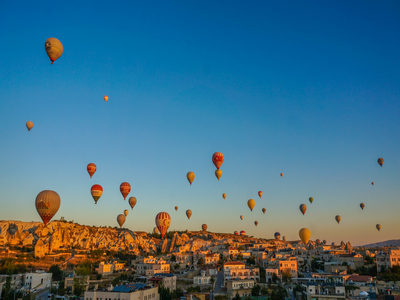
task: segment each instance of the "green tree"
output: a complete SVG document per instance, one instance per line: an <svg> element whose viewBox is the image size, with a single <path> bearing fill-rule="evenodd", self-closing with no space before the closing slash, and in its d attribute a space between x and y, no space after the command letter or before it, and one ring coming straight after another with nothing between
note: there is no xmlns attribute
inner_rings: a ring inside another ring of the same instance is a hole
<svg viewBox="0 0 400 300"><path fill-rule="evenodd" d="M259 296L261 291L261 287L260 286L256 284L252 289L251 294L253 296Z"/></svg>
<svg viewBox="0 0 400 300"><path fill-rule="evenodd" d="M56 265L52 265L49 270L50 273L52 273L52 280L55 281L61 281L63 278L63 271Z"/></svg>
<svg viewBox="0 0 400 300"><path fill-rule="evenodd" d="M201 266L204 265L204 259L202 256L200 259L199 257L197 264Z"/></svg>
<svg viewBox="0 0 400 300"><path fill-rule="evenodd" d="M285 289L283 287L279 286L278 286L274 288L271 293L271 300L280 300L285 299L286 296L287 298L287 293Z"/></svg>
<svg viewBox="0 0 400 300"><path fill-rule="evenodd" d="M241 298L237 292L235 296L233 299L234 300L241 300Z"/></svg>
<svg viewBox="0 0 400 300"><path fill-rule="evenodd" d="M284 270L286 271L282 272L282 281L285 282L290 282L291 280L291 276L292 278L290 271L288 270Z"/></svg>
<svg viewBox="0 0 400 300"><path fill-rule="evenodd" d="M255 258L253 257L249 257L247 260L247 264L251 265L255 265Z"/></svg>

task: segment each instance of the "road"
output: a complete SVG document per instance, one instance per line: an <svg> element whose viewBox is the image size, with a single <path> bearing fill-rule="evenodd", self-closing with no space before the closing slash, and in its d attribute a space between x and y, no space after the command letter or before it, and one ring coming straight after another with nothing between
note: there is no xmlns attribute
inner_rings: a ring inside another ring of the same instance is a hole
<svg viewBox="0 0 400 300"><path fill-rule="evenodd" d="M223 271L219 271L216 278L215 286L214 291L213 290L214 295L221 294L225 294L225 288L223 287L224 279L224 275Z"/></svg>

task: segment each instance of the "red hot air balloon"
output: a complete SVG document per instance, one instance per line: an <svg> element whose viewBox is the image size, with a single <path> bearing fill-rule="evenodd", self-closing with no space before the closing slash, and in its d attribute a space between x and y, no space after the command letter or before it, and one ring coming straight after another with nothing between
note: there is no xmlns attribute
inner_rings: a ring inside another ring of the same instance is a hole
<svg viewBox="0 0 400 300"><path fill-rule="evenodd" d="M166 212L162 212L158 213L155 219L155 222L157 227L161 234L161 235L163 239L169 227L171 222L171 218L169 214Z"/></svg>
<svg viewBox="0 0 400 300"><path fill-rule="evenodd" d="M222 153L220 152L215 152L212 157L212 160L214 164L217 169L221 169L220 168L224 160L224 157Z"/></svg>
<svg viewBox="0 0 400 300"><path fill-rule="evenodd" d="M243 229L241 232L240 230L240 235L243 236L247 235L246 234L246 233Z"/></svg>
<svg viewBox="0 0 400 300"><path fill-rule="evenodd" d="M122 182L124 183L121 183L120 187L120 191L124 198L124 201L130 192L131 190L131 185L127 182Z"/></svg>
<svg viewBox="0 0 400 300"><path fill-rule="evenodd" d="M259 198L262 198L263 192L262 191L258 191L258 194Z"/></svg>
<svg viewBox="0 0 400 300"><path fill-rule="evenodd" d="M234 231L234 235L237 235L235 236L239 235L239 232L238 231Z"/></svg>
<svg viewBox="0 0 400 300"><path fill-rule="evenodd" d="M299 208L303 215L305 214L307 208L305 204L301 204L299 207Z"/></svg>
<svg viewBox="0 0 400 300"><path fill-rule="evenodd" d="M103 192L103 189L101 185L96 184L91 187L91 194L95 202L96 205L97 203L97 202L101 196Z"/></svg>
<svg viewBox="0 0 400 300"><path fill-rule="evenodd" d="M89 173L90 177L91 179L93 175L96 171L96 164L92 163L89 163L87 166L87 172Z"/></svg>
<svg viewBox="0 0 400 300"><path fill-rule="evenodd" d="M378 158L377 163L378 161L378 164L382 167L384 163L384 159L382 158Z"/></svg>
<svg viewBox="0 0 400 300"><path fill-rule="evenodd" d="M42 190L37 196L35 201L35 205L38 213L43 221L43 222L46 226L48 223L57 212L60 206L60 196L55 191L49 190Z"/></svg>

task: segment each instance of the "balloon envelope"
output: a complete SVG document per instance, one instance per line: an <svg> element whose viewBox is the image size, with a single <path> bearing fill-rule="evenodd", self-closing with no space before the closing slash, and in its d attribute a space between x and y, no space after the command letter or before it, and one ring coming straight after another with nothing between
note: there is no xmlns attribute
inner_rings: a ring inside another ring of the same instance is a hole
<svg viewBox="0 0 400 300"><path fill-rule="evenodd" d="M178 206L176 206L174 207L175 211L178 211Z"/></svg>
<svg viewBox="0 0 400 300"><path fill-rule="evenodd" d="M123 196L124 199L126 199L127 195L130 193L131 189L131 185L127 182L122 182L124 183L121 183L120 187L120 191Z"/></svg>
<svg viewBox="0 0 400 300"><path fill-rule="evenodd" d="M382 167L384 163L384 159L382 158L378 158L377 163L378 161L378 164Z"/></svg>
<svg viewBox="0 0 400 300"><path fill-rule="evenodd" d="M32 121L27 121L26 124L26 126L29 132L33 127L34 125Z"/></svg>
<svg viewBox="0 0 400 300"><path fill-rule="evenodd" d="M123 214L119 214L117 217L117 221L120 227L120 229L123 225L126 219L125 215Z"/></svg>
<svg viewBox="0 0 400 300"><path fill-rule="evenodd" d="M190 219L192 214L192 212L189 208L187 211L186 209L186 215L188 219Z"/></svg>
<svg viewBox="0 0 400 300"><path fill-rule="evenodd" d="M312 203L313 203L314 199L313 197L309 197L309 202Z"/></svg>
<svg viewBox="0 0 400 300"><path fill-rule="evenodd" d="M216 168L219 169L224 161L224 157L222 153L220 152L215 152L212 157L212 160Z"/></svg>
<svg viewBox="0 0 400 300"><path fill-rule="evenodd" d="M255 226L259 225L258 224L258 221L254 221Z"/></svg>
<svg viewBox="0 0 400 300"><path fill-rule="evenodd" d="M259 198L262 198L263 192L262 191L258 191L258 194Z"/></svg>
<svg viewBox="0 0 400 300"><path fill-rule="evenodd" d="M274 236L276 240L280 240L281 235L280 234L279 232L275 232Z"/></svg>
<svg viewBox="0 0 400 300"><path fill-rule="evenodd" d="M305 204L301 204L299 207L299 208L303 215L304 215L307 209L307 206Z"/></svg>
<svg viewBox="0 0 400 300"><path fill-rule="evenodd" d="M340 215L336 215L335 218L336 222L339 224L341 220L341 216Z"/></svg>
<svg viewBox="0 0 400 300"><path fill-rule="evenodd" d="M250 210L252 211L255 206L255 200L253 199L249 199L247 203Z"/></svg>
<svg viewBox="0 0 400 300"><path fill-rule="evenodd" d="M360 203L360 208L363 210L365 208L365 204L364 203Z"/></svg>
<svg viewBox="0 0 400 300"><path fill-rule="evenodd" d="M132 196L133 197L130 197L128 201L131 208L133 209L135 206L137 202L137 199L136 198Z"/></svg>
<svg viewBox="0 0 400 300"><path fill-rule="evenodd" d="M94 173L95 173L97 168L96 166L97 165L93 163L89 163L87 166L87 172L89 173L90 177L91 179Z"/></svg>
<svg viewBox="0 0 400 300"><path fill-rule="evenodd" d="M215 175L219 181L220 177L221 179L222 174L222 170L218 169L215 171Z"/></svg>
<svg viewBox="0 0 400 300"><path fill-rule="evenodd" d="M97 184L96 184L91 187L91 194L95 202L96 205L97 203L97 202L101 196L103 192L103 189L101 185Z"/></svg>
<svg viewBox="0 0 400 300"><path fill-rule="evenodd" d="M45 49L48 56L51 62L52 65L56 59L57 60L62 55L63 51L63 46L61 42L58 39L54 38L48 38L45 43Z"/></svg>
<svg viewBox="0 0 400 300"><path fill-rule="evenodd" d="M47 224L57 212L60 206L60 197L57 192L50 190L42 190L37 196L35 202L36 209L44 224L47 225Z"/></svg>
<svg viewBox="0 0 400 300"><path fill-rule="evenodd" d="M382 225L381 224L377 224L376 227L378 231L380 231L382 227Z"/></svg>
<svg viewBox="0 0 400 300"><path fill-rule="evenodd" d="M262 208L263 215L264 214L266 213L266 208Z"/></svg>
<svg viewBox="0 0 400 300"><path fill-rule="evenodd" d="M207 231L207 227L208 229L207 225L208 224L202 224L202 231Z"/></svg>
<svg viewBox="0 0 400 300"><path fill-rule="evenodd" d="M171 222L171 218L169 214L166 212L162 212L158 213L155 219L155 222L158 229L161 234L161 235L163 239L169 227Z"/></svg>
<svg viewBox="0 0 400 300"><path fill-rule="evenodd" d="M107 102L109 97L108 96L104 96L104 101Z"/></svg>
<svg viewBox="0 0 400 300"><path fill-rule="evenodd" d="M124 215L127 216L129 212L126 208L124 211Z"/></svg>
<svg viewBox="0 0 400 300"><path fill-rule="evenodd" d="M227 196L226 193L223 193L222 195L223 199L226 199Z"/></svg>
<svg viewBox="0 0 400 300"><path fill-rule="evenodd" d="M243 229L241 232L240 230L240 235L243 236L247 235L246 234L246 233Z"/></svg>
<svg viewBox="0 0 400 300"><path fill-rule="evenodd" d="M299 232L299 236L302 241L305 245L307 244L311 236L311 234L310 230L306 228L301 228Z"/></svg>
<svg viewBox="0 0 400 300"><path fill-rule="evenodd" d="M190 170L187 174L187 180L189 181L190 185L192 184L195 178L195 173L191 171Z"/></svg>
<svg viewBox="0 0 400 300"><path fill-rule="evenodd" d="M240 219L243 220L244 216L243 218L243 215L240 215Z"/></svg>
<svg viewBox="0 0 400 300"><path fill-rule="evenodd" d="M280 176L283 177L284 173L280 173Z"/></svg>

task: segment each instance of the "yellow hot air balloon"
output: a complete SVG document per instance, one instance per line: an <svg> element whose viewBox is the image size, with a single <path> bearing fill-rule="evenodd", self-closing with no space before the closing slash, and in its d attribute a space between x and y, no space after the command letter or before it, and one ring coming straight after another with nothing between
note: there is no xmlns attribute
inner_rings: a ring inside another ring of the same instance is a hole
<svg viewBox="0 0 400 300"><path fill-rule="evenodd" d="M175 211L178 211L178 206L176 206L174 207Z"/></svg>
<svg viewBox="0 0 400 300"><path fill-rule="evenodd" d="M309 202L312 203L313 203L314 199L313 197L309 197Z"/></svg>
<svg viewBox="0 0 400 300"><path fill-rule="evenodd" d="M188 219L190 219L192 214L192 212L189 208L187 211L186 209L186 215Z"/></svg>
<svg viewBox="0 0 400 300"><path fill-rule="evenodd" d="M58 39L54 38L48 38L45 43L45 49L48 56L51 61L51 64L53 64L55 60L57 60L62 55L63 51L63 46L61 42Z"/></svg>
<svg viewBox="0 0 400 300"><path fill-rule="evenodd" d="M222 195L223 199L226 199L226 195L227 197L226 193L223 193Z"/></svg>
<svg viewBox="0 0 400 300"><path fill-rule="evenodd" d="M120 229L123 225L126 219L125 215L123 214L119 214L117 217L117 221L120 227Z"/></svg>
<svg viewBox="0 0 400 300"><path fill-rule="evenodd" d="M240 219L243 220L244 219L243 215L240 215Z"/></svg>
<svg viewBox="0 0 400 300"><path fill-rule="evenodd" d="M215 175L219 181L220 177L221 179L222 174L222 170L218 169L215 171Z"/></svg>
<svg viewBox="0 0 400 300"><path fill-rule="evenodd" d="M191 171L189 171L186 176L187 176L187 179L189 182L191 186L195 178L195 173Z"/></svg>
<svg viewBox="0 0 400 300"><path fill-rule="evenodd" d="M109 97L106 95L104 97L104 101L107 102Z"/></svg>
<svg viewBox="0 0 400 300"><path fill-rule="evenodd" d="M255 206L255 200L253 199L249 199L247 203L250 210L252 211Z"/></svg>
<svg viewBox="0 0 400 300"><path fill-rule="evenodd" d="M299 232L299 236L302 241L305 245L307 244L311 236L311 234L310 230L306 228L301 228Z"/></svg>
<svg viewBox="0 0 400 300"><path fill-rule="evenodd" d="M382 225L381 224L377 224L376 227L378 231L380 231L382 227Z"/></svg>
<svg viewBox="0 0 400 300"><path fill-rule="evenodd" d="M341 216L340 215L336 215L335 218L336 222L339 224L341 220Z"/></svg>
<svg viewBox="0 0 400 300"><path fill-rule="evenodd" d="M124 215L127 216L129 212L126 208L124 211Z"/></svg>
<svg viewBox="0 0 400 300"><path fill-rule="evenodd" d="M131 208L133 209L137 202L137 199L136 198L132 196L133 197L130 197L128 201Z"/></svg>
<svg viewBox="0 0 400 300"><path fill-rule="evenodd" d="M29 132L33 127L34 125L32 121L27 121L26 124L26 126Z"/></svg>

